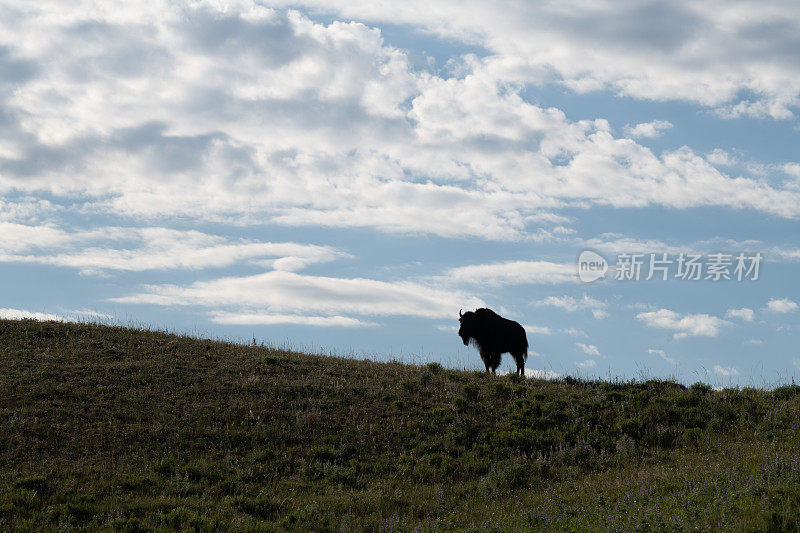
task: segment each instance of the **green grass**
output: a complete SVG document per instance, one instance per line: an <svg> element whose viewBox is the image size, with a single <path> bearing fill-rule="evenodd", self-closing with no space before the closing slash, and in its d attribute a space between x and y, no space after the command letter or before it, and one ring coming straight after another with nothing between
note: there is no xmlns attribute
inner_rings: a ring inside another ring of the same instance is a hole
<svg viewBox="0 0 800 533"><path fill-rule="evenodd" d="M671 530L798 530L800 522L800 387L714 391L701 383L688 388L670 381L610 382L567 379L551 382L444 369L436 364L420 366L341 359L101 325L0 320L0 529L119 529L382 531Z"/></svg>

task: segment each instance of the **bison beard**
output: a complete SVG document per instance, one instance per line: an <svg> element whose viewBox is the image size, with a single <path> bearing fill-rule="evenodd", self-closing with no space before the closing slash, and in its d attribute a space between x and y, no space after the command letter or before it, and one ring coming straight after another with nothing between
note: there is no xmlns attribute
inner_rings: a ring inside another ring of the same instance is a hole
<svg viewBox="0 0 800 533"><path fill-rule="evenodd" d="M496 373L496 369L500 364L502 353L510 353L516 362L517 371L520 375L524 375L524 367L527 357L528 342L524 328L517 322L503 318L490 309L483 308L461 314L459 320L461 324L458 334L467 346L471 341L478 349L485 366L487 372Z"/></svg>

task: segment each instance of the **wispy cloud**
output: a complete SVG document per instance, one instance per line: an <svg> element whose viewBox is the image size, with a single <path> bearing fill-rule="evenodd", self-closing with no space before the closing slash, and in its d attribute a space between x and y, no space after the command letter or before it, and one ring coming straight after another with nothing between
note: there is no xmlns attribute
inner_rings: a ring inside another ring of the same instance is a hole
<svg viewBox="0 0 800 533"><path fill-rule="evenodd" d="M550 306L559 308L570 312L583 309L587 309L591 311L594 318L599 319L607 318L608 314L606 309L607 305L605 302L592 298L585 294L581 298L577 298L565 295L566 296L549 296L540 300L534 301L533 304L539 306Z"/></svg>
<svg viewBox="0 0 800 533"><path fill-rule="evenodd" d="M545 261L513 261L501 263L472 265L449 269L446 273L446 278L456 282L478 284L488 284L493 286L527 284L552 284L577 282L576 265L569 263L557 263Z"/></svg>
<svg viewBox="0 0 800 533"><path fill-rule="evenodd" d="M377 326L377 323L344 316L311 316L280 314L256 313L232 313L220 312L211 314L211 320L216 323L234 325L273 325L278 324L332 327L362 327Z"/></svg>
<svg viewBox="0 0 800 533"><path fill-rule="evenodd" d="M409 281L389 282L363 278L341 278L305 275L282 271L273 271L252 276L228 277L184 285L147 285L141 293L110 299L115 302L167 306L201 306L209 309L212 316L222 320L227 316L231 320L255 320L257 316L264 320L270 320L266 315L318 315L331 317L349 315L402 315L432 318L448 318L456 316L459 308L473 308L485 306L481 300L453 290L431 287ZM237 311L232 314L225 310L234 307Z"/></svg>
<svg viewBox="0 0 800 533"><path fill-rule="evenodd" d="M551 334L552 330L546 326L540 326L527 324L523 324L524 328L528 334L547 335Z"/></svg>
<svg viewBox="0 0 800 533"><path fill-rule="evenodd" d="M177 230L161 227L103 227L87 230L70 231L50 226L33 226L0 221L0 262L13 262L47 264L78 269L85 274L101 273L105 271L194 270L205 268L219 268L243 263L289 271L300 269L315 263L321 263L352 256L333 247L289 242L257 242L208 234L192 230Z"/></svg>
<svg viewBox="0 0 800 533"><path fill-rule="evenodd" d="M675 360L667 355L665 351L658 349L648 349L648 353L656 356L660 358L666 362L672 364L677 364Z"/></svg>
<svg viewBox="0 0 800 533"><path fill-rule="evenodd" d="M576 343L576 346L581 350L588 355L600 356L599 348L595 345L582 343Z"/></svg>
<svg viewBox="0 0 800 533"><path fill-rule="evenodd" d="M0 318L5 319L17 320L24 319L30 319L42 321L56 321L75 322L74 318L67 316L63 316L54 314L38 312L9 308L0 308Z"/></svg>

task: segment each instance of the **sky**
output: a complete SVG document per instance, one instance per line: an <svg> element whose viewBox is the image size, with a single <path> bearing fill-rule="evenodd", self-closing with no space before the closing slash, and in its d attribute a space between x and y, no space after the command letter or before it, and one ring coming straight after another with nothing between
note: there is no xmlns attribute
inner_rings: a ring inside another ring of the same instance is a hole
<svg viewBox="0 0 800 533"><path fill-rule="evenodd" d="M138 2L29 2L5 0L0 9L0 317L99 321L353 357L482 369L479 355L457 337L459 311L487 306L525 326L530 343L527 375L622 379L666 378L724 386L774 387L800 376L800 15L795 2L574 0L551 2L168 1ZM514 370L507 354L500 370Z"/></svg>

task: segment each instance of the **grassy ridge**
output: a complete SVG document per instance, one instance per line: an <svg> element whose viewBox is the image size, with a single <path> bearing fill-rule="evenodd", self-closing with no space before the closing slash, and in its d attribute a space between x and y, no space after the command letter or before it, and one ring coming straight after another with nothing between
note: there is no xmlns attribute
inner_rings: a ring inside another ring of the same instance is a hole
<svg viewBox="0 0 800 533"><path fill-rule="evenodd" d="M449 370L434 364L423 367L316 356L107 326L0 320L0 529L113 528L119 529L386 530L618 530L655 529L798 530L800 522L800 387L714 391L701 383L688 388L668 381L617 383L565 380L551 382Z"/></svg>

